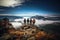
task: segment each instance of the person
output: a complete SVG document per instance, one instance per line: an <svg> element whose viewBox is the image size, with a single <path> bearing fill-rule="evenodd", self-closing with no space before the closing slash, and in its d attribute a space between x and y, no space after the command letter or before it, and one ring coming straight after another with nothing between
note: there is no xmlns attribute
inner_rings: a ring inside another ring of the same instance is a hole
<svg viewBox="0 0 60 40"><path fill-rule="evenodd" d="M30 19L30 24L32 24L32 19Z"/></svg>
<svg viewBox="0 0 60 40"><path fill-rule="evenodd" d="M26 24L26 19L24 19L24 24Z"/></svg>
<svg viewBox="0 0 60 40"><path fill-rule="evenodd" d="M27 24L29 24L29 17L27 20Z"/></svg>
<svg viewBox="0 0 60 40"><path fill-rule="evenodd" d="M35 19L32 20L33 26L35 23Z"/></svg>

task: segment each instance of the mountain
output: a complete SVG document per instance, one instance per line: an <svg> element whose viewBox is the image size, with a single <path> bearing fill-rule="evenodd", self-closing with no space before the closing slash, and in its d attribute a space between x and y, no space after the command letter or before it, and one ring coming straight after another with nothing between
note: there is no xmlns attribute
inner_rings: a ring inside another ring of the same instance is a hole
<svg viewBox="0 0 60 40"><path fill-rule="evenodd" d="M31 18L42 19L46 18L43 16L35 15L37 16L32 16Z"/></svg>
<svg viewBox="0 0 60 40"><path fill-rule="evenodd" d="M52 17L48 16L43 16L37 15L35 16L30 17L33 18L45 20L49 20L56 21L60 21L60 16L50 16Z"/></svg>
<svg viewBox="0 0 60 40"><path fill-rule="evenodd" d="M7 18L8 18L8 19L13 21L15 19L19 19L24 17L18 16L0 16L0 19Z"/></svg>
<svg viewBox="0 0 60 40"><path fill-rule="evenodd" d="M47 17L43 19L46 20L54 20L52 21L60 20L60 17Z"/></svg>

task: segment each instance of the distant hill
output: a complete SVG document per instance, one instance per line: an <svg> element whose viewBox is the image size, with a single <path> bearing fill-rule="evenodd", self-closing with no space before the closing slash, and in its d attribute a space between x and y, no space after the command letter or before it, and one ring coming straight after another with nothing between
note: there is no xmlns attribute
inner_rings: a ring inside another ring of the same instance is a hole
<svg viewBox="0 0 60 40"><path fill-rule="evenodd" d="M32 16L31 18L42 19L44 19L44 16L35 15L37 16Z"/></svg>
<svg viewBox="0 0 60 40"><path fill-rule="evenodd" d="M55 21L56 20L60 20L60 17L46 17L48 18L44 18L44 20L51 20Z"/></svg>
<svg viewBox="0 0 60 40"><path fill-rule="evenodd" d="M7 18L11 20L22 18L24 17L18 16L0 16L0 19Z"/></svg>
<svg viewBox="0 0 60 40"><path fill-rule="evenodd" d="M59 16L55 16L54 18L54 16L52 17L46 16L48 17L37 15L36 16L32 16L31 18L35 18L40 20L40 19L44 20L48 20L57 21L55 20L59 21L60 19L60 17Z"/></svg>

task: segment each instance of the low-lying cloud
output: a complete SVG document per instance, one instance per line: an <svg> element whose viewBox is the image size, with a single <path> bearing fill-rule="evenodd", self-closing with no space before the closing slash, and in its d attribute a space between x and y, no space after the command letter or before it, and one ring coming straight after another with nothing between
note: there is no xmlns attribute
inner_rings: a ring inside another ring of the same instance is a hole
<svg viewBox="0 0 60 40"><path fill-rule="evenodd" d="M0 0L0 6L9 7L13 7L18 6L23 4L21 3L23 3L27 0Z"/></svg>

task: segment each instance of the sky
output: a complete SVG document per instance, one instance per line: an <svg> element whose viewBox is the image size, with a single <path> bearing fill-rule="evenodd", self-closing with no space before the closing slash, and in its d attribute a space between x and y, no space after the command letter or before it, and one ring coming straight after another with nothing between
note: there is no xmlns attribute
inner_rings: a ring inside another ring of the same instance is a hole
<svg viewBox="0 0 60 40"><path fill-rule="evenodd" d="M57 0L0 0L0 15L3 14L8 14L19 15L17 16L21 15L19 16L23 15L27 16L34 15L51 15L49 14L54 15L60 15L60 2Z"/></svg>

